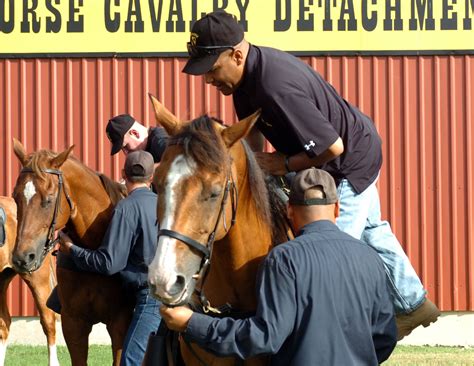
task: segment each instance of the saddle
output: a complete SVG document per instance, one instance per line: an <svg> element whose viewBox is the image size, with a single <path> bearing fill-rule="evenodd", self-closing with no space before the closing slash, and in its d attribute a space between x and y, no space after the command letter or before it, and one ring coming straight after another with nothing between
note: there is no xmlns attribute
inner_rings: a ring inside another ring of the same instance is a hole
<svg viewBox="0 0 474 366"><path fill-rule="evenodd" d="M5 244L6 240L6 228L5 230L6 221L7 219L5 210L1 207L0 208L0 247L1 247Z"/></svg>

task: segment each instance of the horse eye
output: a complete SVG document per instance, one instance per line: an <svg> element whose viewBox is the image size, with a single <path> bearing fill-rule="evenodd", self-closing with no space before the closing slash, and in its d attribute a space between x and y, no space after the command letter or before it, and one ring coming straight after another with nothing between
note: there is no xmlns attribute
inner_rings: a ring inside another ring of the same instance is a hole
<svg viewBox="0 0 474 366"><path fill-rule="evenodd" d="M42 201L41 206L44 208L46 208L50 206L53 201L53 200L52 196L48 196L43 200Z"/></svg>
<svg viewBox="0 0 474 366"><path fill-rule="evenodd" d="M210 194L211 193L210 195L210 199L214 199L220 196L221 192L221 188L219 187L215 187L211 190Z"/></svg>

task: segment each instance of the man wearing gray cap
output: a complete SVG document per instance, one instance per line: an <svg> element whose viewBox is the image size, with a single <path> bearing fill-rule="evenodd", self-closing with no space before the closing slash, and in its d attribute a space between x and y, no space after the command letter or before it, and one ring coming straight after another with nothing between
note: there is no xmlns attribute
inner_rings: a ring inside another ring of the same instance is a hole
<svg viewBox="0 0 474 366"><path fill-rule="evenodd" d="M257 282L258 304L255 316L246 319L216 318L193 312L185 307L168 308L162 304L161 314L170 329L182 332L185 338L221 356L237 356L245 359L256 355L271 354L271 365L327 365L378 365L389 357L396 344L397 335L394 310L390 297L383 263L375 251L360 241L341 231L335 224L339 208L335 182L329 173L312 167L298 173L292 183L288 207L288 216L298 236L293 240L275 247L264 260Z"/></svg>
<svg viewBox="0 0 474 366"><path fill-rule="evenodd" d="M150 153L142 150L128 153L122 173L128 193L127 197L119 202L115 208L112 218L101 245L97 250L90 250L74 245L69 237L60 231L60 251L71 255L75 265L81 270L99 273L106 275L120 274L125 291L136 300L133 318L128 330L122 352L121 365L140 365L143 358L149 334L157 329L161 320L159 313L159 302L149 294L147 278L148 266L155 255L157 231L156 215L157 197L150 189L150 185L154 170L154 160Z"/></svg>

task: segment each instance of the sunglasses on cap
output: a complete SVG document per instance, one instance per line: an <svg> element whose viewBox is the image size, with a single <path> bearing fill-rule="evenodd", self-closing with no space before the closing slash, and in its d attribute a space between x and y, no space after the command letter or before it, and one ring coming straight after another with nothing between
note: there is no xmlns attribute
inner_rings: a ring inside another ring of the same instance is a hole
<svg viewBox="0 0 474 366"><path fill-rule="evenodd" d="M202 57L206 56L219 54L225 50L228 49L234 49L234 46L198 46L194 45L190 42L187 42L187 49L189 56L194 57L192 58L198 57Z"/></svg>

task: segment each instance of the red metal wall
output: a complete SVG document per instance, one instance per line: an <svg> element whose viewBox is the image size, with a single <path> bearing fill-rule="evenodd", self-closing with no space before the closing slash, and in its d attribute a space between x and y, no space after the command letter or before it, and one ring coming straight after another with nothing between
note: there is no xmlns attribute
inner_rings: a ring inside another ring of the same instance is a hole
<svg viewBox="0 0 474 366"><path fill-rule="evenodd" d="M330 81L342 95L374 119L383 141L384 165L379 183L383 214L389 221L434 301L445 311L474 310L474 179L473 174L474 56L378 56L374 57L309 57L304 59ZM122 158L111 158L109 154L110 145L104 134L105 124L112 115L128 112L146 124L155 124L147 93L153 93L182 119L188 119L206 112L229 123L236 121L231 99L220 95L199 78L186 76L180 72L184 64L184 59L109 59L85 59L44 59L0 60L0 147L3 158L0 162L0 194L10 195L18 172L18 162L12 151L12 137L18 137L25 145L28 152L41 148L61 150L72 144L76 145L74 153L91 167L118 179ZM15 279L7 294L13 315L35 315L35 309L26 286Z"/></svg>

